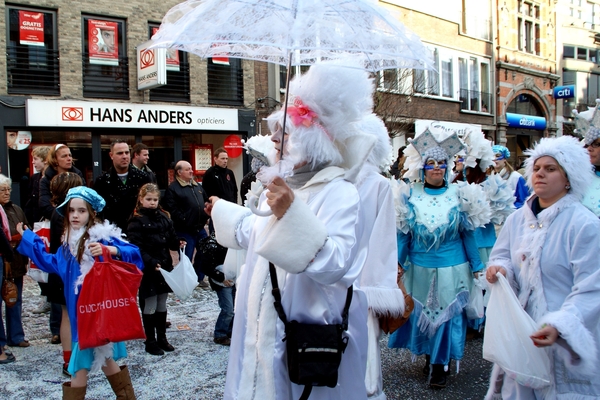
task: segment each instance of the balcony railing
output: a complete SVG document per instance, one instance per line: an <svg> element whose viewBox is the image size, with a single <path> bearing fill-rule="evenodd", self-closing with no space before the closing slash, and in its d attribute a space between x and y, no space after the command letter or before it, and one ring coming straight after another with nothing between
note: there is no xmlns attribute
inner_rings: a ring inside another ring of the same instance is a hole
<svg viewBox="0 0 600 400"><path fill-rule="evenodd" d="M490 113L491 111L491 93L467 90L468 89L460 89L461 110L466 110L479 112Z"/></svg>
<svg viewBox="0 0 600 400"><path fill-rule="evenodd" d="M60 95L60 80L59 53L55 50L50 50L42 46L21 46L7 45L7 90L9 94L29 94Z"/></svg>
<svg viewBox="0 0 600 400"><path fill-rule="evenodd" d="M119 57L119 66L92 64L90 63L88 54L84 54L83 61L83 93L84 97L118 99L129 99L129 84L128 61L128 57Z"/></svg>

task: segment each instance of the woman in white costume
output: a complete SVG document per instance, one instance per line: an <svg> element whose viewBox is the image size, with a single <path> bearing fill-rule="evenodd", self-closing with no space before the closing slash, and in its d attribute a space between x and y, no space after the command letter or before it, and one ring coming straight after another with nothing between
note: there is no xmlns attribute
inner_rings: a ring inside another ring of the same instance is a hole
<svg viewBox="0 0 600 400"><path fill-rule="evenodd" d="M527 150L526 173L528 186L535 192L519 210L509 216L492 251L486 274L489 283L497 281L496 272L504 274L517 294L521 305L539 326L539 330L530 335L536 346L548 348L553 376L552 385L542 390L535 390L521 385L502 373L495 365L487 399L596 399L600 397L599 362L597 356L600 338L600 270L598 262L600 221L580 202L593 176L588 154L579 142L572 137L565 136L554 139L544 138L531 150Z"/></svg>
<svg viewBox="0 0 600 400"><path fill-rule="evenodd" d="M290 84L290 94L282 160L268 171L284 169L286 161L292 166L293 176L286 173L271 179L263 169L258 177L265 183L267 190L261 194L258 204L259 211L272 211L273 216L261 217L250 213L248 209L213 197L207 210L212 213L217 240L228 248L248 248L245 265L237 281L236 309L224 399L297 400L305 387L291 383L288 373L283 324L276 313L269 275L269 261L275 265L284 310L288 320L314 324L340 324L348 289L360 276L362 265L353 262L356 252L360 198L353 184L343 178L347 170L339 167L344 162L339 149L352 132L352 123L358 121L370 107L373 86L365 71L323 63L315 65L304 75L296 78ZM342 356L337 387L313 387L310 399L366 399L365 374L367 343L367 303L365 294L355 286L349 312L348 345ZM278 111L268 119L278 159L282 139L283 112Z"/></svg>

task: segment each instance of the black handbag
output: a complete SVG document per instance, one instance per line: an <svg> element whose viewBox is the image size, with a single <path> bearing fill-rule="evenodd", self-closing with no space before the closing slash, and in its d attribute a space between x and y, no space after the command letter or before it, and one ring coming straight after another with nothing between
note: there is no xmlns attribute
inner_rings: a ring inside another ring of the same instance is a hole
<svg viewBox="0 0 600 400"><path fill-rule="evenodd" d="M342 323L333 325L309 324L300 323L295 320L288 322L281 303L281 293L277 283L277 277L274 265L269 263L271 283L273 288L272 293L275 299L274 306L285 327L285 335L284 340L286 344L288 373L291 382L306 386L299 400L306 400L310 395L313 386L324 386L334 388L337 384L339 367L343 353L347 347L348 337L342 334L348 329L348 314L353 292L352 286L349 287L345 304L342 315Z"/></svg>

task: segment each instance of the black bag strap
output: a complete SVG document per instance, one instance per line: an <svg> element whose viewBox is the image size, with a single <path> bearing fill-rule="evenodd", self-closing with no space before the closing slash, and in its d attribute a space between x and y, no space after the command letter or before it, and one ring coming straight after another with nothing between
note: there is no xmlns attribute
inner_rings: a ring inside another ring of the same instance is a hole
<svg viewBox="0 0 600 400"><path fill-rule="evenodd" d="M281 292L278 286L276 270L273 263L269 262L270 277L272 285L272 294L275 300L274 305L275 308L279 317L286 326L288 321L282 306L281 299ZM346 300L342 314L342 330L345 331L348 329L348 319L349 309L351 302L353 294L353 287L352 285L348 288Z"/></svg>

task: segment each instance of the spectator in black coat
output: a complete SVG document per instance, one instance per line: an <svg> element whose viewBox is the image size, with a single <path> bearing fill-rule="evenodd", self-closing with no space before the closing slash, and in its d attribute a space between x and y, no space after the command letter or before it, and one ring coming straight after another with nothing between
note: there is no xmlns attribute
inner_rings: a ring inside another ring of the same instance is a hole
<svg viewBox="0 0 600 400"><path fill-rule="evenodd" d="M195 182L192 166L189 162L181 160L177 163L175 167L176 180L166 189L162 205L171 214L171 218L178 236L187 242L185 253L189 259L193 261L194 268L199 280L199 285L204 288L208 288L208 283L204 282L204 275L201 268L202 256L193 257L194 252L201 240L207 236L205 226L209 217L204 210L205 204L208 200L207 194L201 185Z"/></svg>
<svg viewBox="0 0 600 400"><path fill-rule="evenodd" d="M109 155L114 165L106 172L97 178L94 185L94 188L98 194L104 198L106 205L102 213L102 217L115 224L125 232L127 229L127 223L136 206L139 189L146 183L151 183L151 180L147 174L140 170L130 165L130 151L129 146L124 140L117 140L112 143Z"/></svg>

